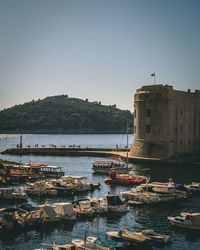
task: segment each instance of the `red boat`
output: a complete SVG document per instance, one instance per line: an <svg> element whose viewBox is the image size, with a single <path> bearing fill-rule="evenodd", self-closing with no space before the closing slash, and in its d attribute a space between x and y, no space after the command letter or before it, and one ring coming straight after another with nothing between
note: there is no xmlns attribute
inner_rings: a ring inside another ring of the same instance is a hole
<svg viewBox="0 0 200 250"><path fill-rule="evenodd" d="M65 173L61 171L61 167L55 166L49 166L46 164L30 164L28 165L7 165L2 167L4 168L0 169L3 171L2 174L8 182L24 182L32 180L35 180L43 178L59 178L63 176L64 174Z"/></svg>
<svg viewBox="0 0 200 250"><path fill-rule="evenodd" d="M114 171L112 171L109 173L109 177L104 180L105 183L107 184L111 184L128 185L139 185L147 182L148 178L144 176L140 176L127 174L118 174Z"/></svg>

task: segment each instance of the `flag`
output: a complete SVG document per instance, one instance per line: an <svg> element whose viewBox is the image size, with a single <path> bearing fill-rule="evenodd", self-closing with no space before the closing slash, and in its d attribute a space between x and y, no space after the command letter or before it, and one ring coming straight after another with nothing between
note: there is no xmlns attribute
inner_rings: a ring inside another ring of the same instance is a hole
<svg viewBox="0 0 200 250"><path fill-rule="evenodd" d="M155 73L152 73L151 76L155 76Z"/></svg>

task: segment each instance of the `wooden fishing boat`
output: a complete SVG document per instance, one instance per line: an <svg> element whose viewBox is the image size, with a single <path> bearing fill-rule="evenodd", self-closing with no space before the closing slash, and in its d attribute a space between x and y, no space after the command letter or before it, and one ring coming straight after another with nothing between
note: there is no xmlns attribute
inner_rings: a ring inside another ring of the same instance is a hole
<svg viewBox="0 0 200 250"><path fill-rule="evenodd" d="M166 235L162 235L158 234L153 230L149 229L140 231L136 230L135 232L125 229L121 229L120 231L116 232L107 232L107 235L112 238L114 239L118 239L120 241L127 241L140 245L161 245L170 243L170 237Z"/></svg>
<svg viewBox="0 0 200 250"><path fill-rule="evenodd" d="M145 245L150 245L152 240L151 239L151 238L146 236L142 234L135 234L135 232L130 231L126 229L122 228L121 230L117 231L110 231L106 233L107 235L108 236L115 240L116 240L120 241L125 242L123 241L132 243L130 244Z"/></svg>

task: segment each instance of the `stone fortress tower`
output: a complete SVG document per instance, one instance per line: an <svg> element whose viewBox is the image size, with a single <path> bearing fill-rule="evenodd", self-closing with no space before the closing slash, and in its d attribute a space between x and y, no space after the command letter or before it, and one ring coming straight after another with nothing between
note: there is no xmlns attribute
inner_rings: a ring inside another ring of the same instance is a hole
<svg viewBox="0 0 200 250"><path fill-rule="evenodd" d="M134 140L130 150L130 156L134 157L157 158L169 158L182 156L186 153L192 153L198 151L200 148L200 91L196 90L194 93L189 90L186 92L174 90L172 86L166 85L152 85L148 86L143 86L139 89L137 91L134 97Z"/></svg>

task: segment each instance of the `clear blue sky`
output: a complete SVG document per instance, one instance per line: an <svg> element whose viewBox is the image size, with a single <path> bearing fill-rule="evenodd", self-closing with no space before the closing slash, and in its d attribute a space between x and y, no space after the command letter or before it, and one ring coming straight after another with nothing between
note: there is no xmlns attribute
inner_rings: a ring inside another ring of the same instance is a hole
<svg viewBox="0 0 200 250"><path fill-rule="evenodd" d="M118 108L132 110L134 92L143 85L153 84L153 78L149 75L156 71L157 83L169 84L173 85L174 89L185 90L189 88L193 91L200 88L200 0L194 0L0 0L0 110L18 104L52 95L67 94L71 97L77 97L83 99L87 98L91 101L100 101L105 105L116 104Z"/></svg>

